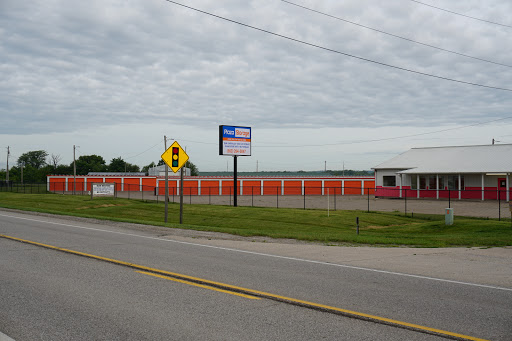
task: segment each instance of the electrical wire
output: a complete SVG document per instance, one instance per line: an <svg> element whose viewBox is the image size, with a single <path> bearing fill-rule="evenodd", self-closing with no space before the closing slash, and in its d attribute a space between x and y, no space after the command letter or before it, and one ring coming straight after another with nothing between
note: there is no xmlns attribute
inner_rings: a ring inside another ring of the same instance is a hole
<svg viewBox="0 0 512 341"><path fill-rule="evenodd" d="M407 135L386 138L376 139L363 140L353 141L347 141L335 143L327 144L311 145L313 144L304 145L282 146L284 145L263 146L259 146L259 148L275 148L279 147L286 148L292 148L317 147L332 146L343 145L365 143L386 141L414 137L428 135L443 132L450 131L467 128L499 121L507 120L508 119L512 119L512 116L508 117L482 122L460 127L449 128L440 130L422 133Z"/></svg>
<svg viewBox="0 0 512 341"><path fill-rule="evenodd" d="M505 120L512 119L512 115L508 117L501 118L483 122L479 122L465 126L461 126L439 130L415 134L376 139L363 140L345 141L333 143L324 144L320 144L294 145L263 145L253 144L252 147L256 149L261 148L294 148L317 147L333 146L366 143L386 141L421 136L434 134L443 132L450 131L472 127ZM195 141L180 139L180 141L187 141L191 143L196 143L210 145L218 145L218 143L211 142ZM504 136L512 136L512 135L501 135Z"/></svg>
<svg viewBox="0 0 512 341"><path fill-rule="evenodd" d="M237 21L211 13L186 5L170 0L164 0L167 2L202 13L207 15L233 23L278 37L323 50L357 59L379 65L416 74L438 79L459 83L474 86L505 91L512 92L512 89L494 86L485 85L451 78L427 73L381 62L358 56L336 50L287 36L270 31Z"/></svg>
<svg viewBox="0 0 512 341"><path fill-rule="evenodd" d="M354 22L323 12L292 2L285 0L280 0L283 2L306 10L329 17L338 20L354 25L377 32L383 34L414 43L418 44L435 49L445 52L485 62L506 67L512 68L512 65L505 64L465 54L451 50L435 46L430 44L424 43L408 38L397 35L390 33Z"/></svg>
<svg viewBox="0 0 512 341"><path fill-rule="evenodd" d="M512 25L509 25L496 22L483 19L470 16L456 12L446 9L438 7L425 3L415 0L408 0L428 7L429 7L437 9L443 11L460 16L479 21L488 23L505 27L512 28Z"/></svg>
<svg viewBox="0 0 512 341"><path fill-rule="evenodd" d="M164 140L162 139L160 139L157 143L145 150L133 156L128 157L125 159L131 159L141 155L145 153L154 148Z"/></svg>

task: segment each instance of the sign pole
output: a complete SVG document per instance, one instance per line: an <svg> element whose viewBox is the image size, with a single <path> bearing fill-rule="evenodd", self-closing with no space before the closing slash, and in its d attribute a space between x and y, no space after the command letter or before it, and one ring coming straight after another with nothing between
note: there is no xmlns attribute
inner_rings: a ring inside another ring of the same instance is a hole
<svg viewBox="0 0 512 341"><path fill-rule="evenodd" d="M184 167L182 167L180 171L180 224L184 223L183 222L183 185L183 181L184 175L183 177L184 171Z"/></svg>
<svg viewBox="0 0 512 341"><path fill-rule="evenodd" d="M168 201L169 197L168 188L168 167L166 163L165 166L165 223L169 222L168 221ZM166 151L167 149L166 136L164 134L164 145Z"/></svg>
<svg viewBox="0 0 512 341"><path fill-rule="evenodd" d="M234 155L234 207L237 207L237 157L238 156Z"/></svg>

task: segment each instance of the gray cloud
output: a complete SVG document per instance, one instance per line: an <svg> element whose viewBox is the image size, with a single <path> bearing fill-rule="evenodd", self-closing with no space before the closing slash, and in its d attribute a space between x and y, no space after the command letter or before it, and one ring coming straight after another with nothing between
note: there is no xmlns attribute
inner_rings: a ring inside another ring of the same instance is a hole
<svg viewBox="0 0 512 341"><path fill-rule="evenodd" d="M161 0L141 1L24 1L4 0L0 6L0 114L2 118L0 134L27 134L77 131L92 124L110 125L143 123L189 125L203 129L221 124L242 124L266 129L275 127L315 129L322 128L378 128L390 126L432 127L462 125L510 116L512 93L460 84L422 76L366 62L276 37L183 8ZM512 69L462 57L390 37L298 8L276 0L252 1L220 1L192 0L188 5L277 33L354 55L435 75L510 89ZM335 2L296 0L302 5L359 23L430 44L502 63L512 64L511 29L458 17L407 1L384 2L375 0ZM474 1L459 3L437 0L436 5L472 15L512 24L506 13L512 13L512 4L506 0Z"/></svg>

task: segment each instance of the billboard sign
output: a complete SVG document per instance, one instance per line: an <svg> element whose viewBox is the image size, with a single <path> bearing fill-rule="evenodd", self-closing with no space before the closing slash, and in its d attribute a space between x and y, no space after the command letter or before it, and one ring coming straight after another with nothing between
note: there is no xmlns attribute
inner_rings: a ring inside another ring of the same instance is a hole
<svg viewBox="0 0 512 341"><path fill-rule="evenodd" d="M219 155L242 156L251 156L251 127L228 126L224 125L219 125Z"/></svg>
<svg viewBox="0 0 512 341"><path fill-rule="evenodd" d="M92 190L91 197L98 196L115 196L115 184L113 183L92 183Z"/></svg>

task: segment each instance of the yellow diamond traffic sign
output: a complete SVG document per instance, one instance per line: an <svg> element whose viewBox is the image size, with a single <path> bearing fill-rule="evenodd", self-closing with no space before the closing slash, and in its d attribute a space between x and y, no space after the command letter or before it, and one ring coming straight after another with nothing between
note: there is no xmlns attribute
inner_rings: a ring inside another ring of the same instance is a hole
<svg viewBox="0 0 512 341"><path fill-rule="evenodd" d="M189 157L186 153L181 147L177 141L176 141L160 156L163 160L171 169L175 173L184 166L187 161L188 161Z"/></svg>

